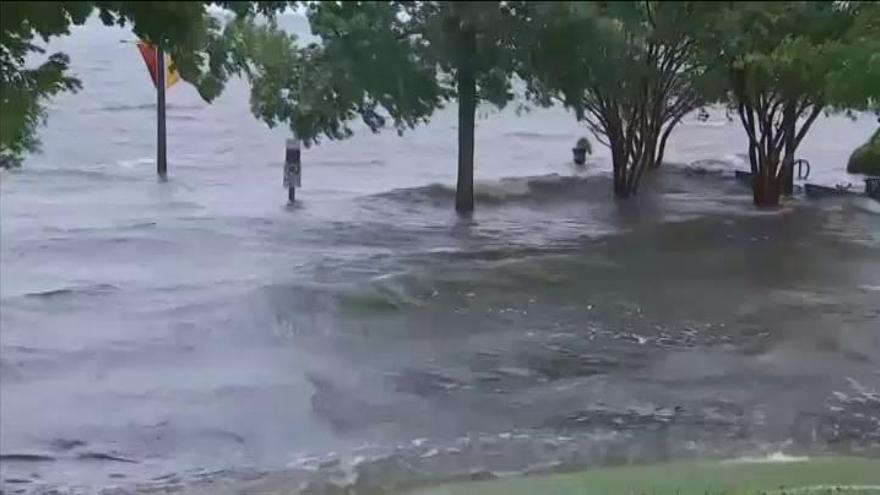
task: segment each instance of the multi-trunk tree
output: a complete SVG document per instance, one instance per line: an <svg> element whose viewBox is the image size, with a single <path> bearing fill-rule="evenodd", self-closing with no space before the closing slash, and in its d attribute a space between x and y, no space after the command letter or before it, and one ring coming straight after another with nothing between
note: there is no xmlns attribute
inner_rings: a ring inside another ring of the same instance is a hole
<svg viewBox="0 0 880 495"><path fill-rule="evenodd" d="M204 98L209 101L221 92L227 74L209 69L219 67L217 57L227 55L220 50L226 43L221 38L221 20L209 12L209 6L219 7L242 18L249 18L259 14L272 16L294 2L197 2L77 1L44 3L40 2L0 1L0 168L18 166L26 154L39 147L38 128L46 119L45 105L54 96L62 92L79 90L81 83L69 70L70 57L60 52L45 56L44 44L54 38L69 34L71 26L83 25L93 14L105 25L131 26L135 35L163 48L171 54L183 78L195 84Z"/></svg>
<svg viewBox="0 0 880 495"><path fill-rule="evenodd" d="M584 122L597 139L611 150L615 195L622 198L635 195L644 172L661 164L670 134L685 115L704 104L706 96L714 89L712 67L700 60L695 32L705 14L706 6L694 3L644 1L640 2L546 2L531 4L529 41L523 44L528 56L521 76L529 82L532 97L545 104L560 102L574 110L577 119Z"/></svg>
<svg viewBox="0 0 880 495"><path fill-rule="evenodd" d="M721 61L726 73L726 102L739 119L748 137L748 154L752 174L754 204L761 206L778 205L782 193L791 192L796 152L822 111L876 109L880 88L880 11L876 2L734 2L720 4L705 28L699 32L704 60Z"/></svg>

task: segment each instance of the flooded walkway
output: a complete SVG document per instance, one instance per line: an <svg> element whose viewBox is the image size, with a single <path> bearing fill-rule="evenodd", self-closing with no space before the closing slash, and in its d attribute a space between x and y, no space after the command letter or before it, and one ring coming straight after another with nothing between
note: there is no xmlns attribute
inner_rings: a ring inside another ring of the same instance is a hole
<svg viewBox="0 0 880 495"><path fill-rule="evenodd" d="M351 140L306 150L299 206L287 209L280 176L285 134L249 119L246 88L234 85L211 107L182 84L169 93L169 183L154 178L152 92L135 49L118 41L130 33L88 25L62 41L86 87L81 94L58 98L44 133L44 153L31 157L22 170L0 173L0 395L0 484L4 493L194 490L226 483L316 483L384 487L420 481L573 468L611 463L744 455L840 453L877 456L880 439L880 204L864 198L788 203L779 211L757 211L731 171L742 166L743 132L718 109L706 123L687 118L666 152L673 163L644 181L638 198L622 204L611 199L608 150L600 149L582 170L569 163L571 144L584 133L573 117L559 109L536 110L519 119L513 111L481 112L477 130L477 214L469 221L452 215L456 129L454 107L403 138L358 130ZM842 172L848 153L874 130L874 118L819 120L802 149L818 182L856 181ZM713 159L719 173L695 174L677 164Z"/></svg>

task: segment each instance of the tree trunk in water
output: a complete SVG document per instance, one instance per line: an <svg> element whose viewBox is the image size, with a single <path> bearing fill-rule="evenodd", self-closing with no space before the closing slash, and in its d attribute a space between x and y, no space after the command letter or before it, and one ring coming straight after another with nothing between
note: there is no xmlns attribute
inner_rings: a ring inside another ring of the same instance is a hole
<svg viewBox="0 0 880 495"><path fill-rule="evenodd" d="M778 206L779 204L781 189L781 181L769 174L769 167L761 168L761 173L753 177L753 201L756 206Z"/></svg>
<svg viewBox="0 0 880 495"><path fill-rule="evenodd" d="M474 210L473 180L474 174L474 141L476 98L476 84L473 58L476 50L476 42L475 33L471 30L466 30L461 33L461 43L459 47L459 63L457 75L458 105L458 171L455 208L458 213L467 214Z"/></svg>
<svg viewBox="0 0 880 495"><path fill-rule="evenodd" d="M783 159L781 165L781 171L782 193L789 197L793 195L794 167L794 151L796 136L796 123L797 117L793 103L789 102L785 107L783 115L784 151Z"/></svg>
<svg viewBox="0 0 880 495"><path fill-rule="evenodd" d="M794 191L793 186L794 177L793 160L787 155L786 155L781 165L781 175L780 179L781 185L781 192L786 196L792 196Z"/></svg>
<svg viewBox="0 0 880 495"><path fill-rule="evenodd" d="M772 156L767 156L760 152L761 146L759 141L750 136L749 151L749 158L752 175L753 204L757 206L766 206L770 207L779 205L781 187L781 182L775 175L775 171L777 167Z"/></svg>

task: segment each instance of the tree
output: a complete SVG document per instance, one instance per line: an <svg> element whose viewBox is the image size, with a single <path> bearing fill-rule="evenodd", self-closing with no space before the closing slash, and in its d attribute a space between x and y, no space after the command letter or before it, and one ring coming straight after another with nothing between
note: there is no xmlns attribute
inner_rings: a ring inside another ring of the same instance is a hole
<svg viewBox="0 0 880 495"><path fill-rule="evenodd" d="M793 180L793 165L797 149L823 110L842 109L864 109L876 104L880 78L878 51L878 8L875 2L733 2L721 5L705 32L702 44L705 58L723 61L727 74L727 103L738 116L749 139L748 152L753 179L753 197L756 205L769 206L778 205L782 191L791 192Z"/></svg>
<svg viewBox="0 0 880 495"><path fill-rule="evenodd" d="M424 122L441 103L443 98L432 68L413 62L411 47L397 30L396 11L389 3L370 2L360 6L349 3L313 5L310 11L311 28L316 34L330 32L328 42L299 47L295 36L284 32L272 23L257 23L250 19L242 19L228 24L221 39L229 44L221 50L227 56L219 66L220 72L244 75L252 84L251 104L254 114L271 126L285 122L306 145L315 144L323 137L335 140L349 138L353 133L350 123L360 117L374 133L384 127L390 117L398 133ZM373 29L374 25L387 26L385 30Z"/></svg>
<svg viewBox="0 0 880 495"><path fill-rule="evenodd" d="M308 145L323 136L333 139L345 138L353 133L347 124L359 115L373 131L378 131L390 117L398 133L424 122L450 98L458 101L458 171L455 207L460 214L473 211L473 170L475 114L478 103L487 102L502 107L512 99L511 80L516 64L513 46L518 19L513 10L519 3L497 2L315 2L309 4L308 16L313 32L322 40L295 53L286 49L291 61L274 64L250 63L243 70L258 90L253 95L252 104L258 114L271 125L284 120ZM273 34L266 30L261 35L267 44Z"/></svg>
<svg viewBox="0 0 880 495"><path fill-rule="evenodd" d="M1 2L0 7L0 167L5 168L18 165L23 154L37 148L39 141L36 136L36 128L45 118L44 105L49 98L63 91L76 91L80 86L79 81L66 74L69 60L65 54L57 53L50 55L46 60L34 67L26 67L26 57L32 54L41 54L45 51L34 43L34 37L39 36L46 40L53 36L68 33L69 24L83 24L94 6L75 2L61 2L56 9L46 9L40 4L24 2Z"/></svg>
<svg viewBox="0 0 880 495"><path fill-rule="evenodd" d="M880 115L880 2L865 2L858 5L859 9L853 22L853 26L847 33L842 43L836 46L843 62L828 77L828 85L829 99L837 110L854 109L868 109Z"/></svg>
<svg viewBox="0 0 880 495"><path fill-rule="evenodd" d="M210 15L207 10L208 5L215 5L245 18L258 14L272 15L294 2L81 2L77 1L48 3L5 1L0 3L0 168L19 166L24 155L37 149L39 144L37 129L46 118L45 105L50 98L62 92L78 90L81 86L79 80L69 74L69 57L63 53L54 53L35 65L28 60L44 54L46 49L39 45L55 37L67 35L71 26L84 24L91 14L97 13L104 25L131 25L136 35L162 47L171 54L183 78L195 84L208 102L219 94L228 74L221 70L217 59L225 57L222 49L229 44L221 39L220 20Z"/></svg>
<svg viewBox="0 0 880 495"><path fill-rule="evenodd" d="M667 141L673 130L685 115L704 104L704 97L712 87L710 65L699 61L695 33L708 7L696 3L639 1L635 2L550 2L533 4L528 20L532 39L522 45L529 46L528 63L521 74L530 84L531 95L544 105L557 100L575 111L576 117L585 122L597 140L611 149L615 194L622 198L635 194L644 171L662 164Z"/></svg>

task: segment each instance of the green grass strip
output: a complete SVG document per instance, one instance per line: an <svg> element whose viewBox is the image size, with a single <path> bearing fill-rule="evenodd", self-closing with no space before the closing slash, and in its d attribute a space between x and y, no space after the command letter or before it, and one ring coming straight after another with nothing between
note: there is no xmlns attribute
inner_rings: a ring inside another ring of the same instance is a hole
<svg viewBox="0 0 880 495"><path fill-rule="evenodd" d="M635 495L726 495L865 494L880 495L880 459L829 457L804 460L780 462L758 461L741 461L678 463L633 467L611 467L572 473L512 478L488 481L452 483L413 490L410 495L522 495L531 494L558 495L604 495L608 494Z"/></svg>

